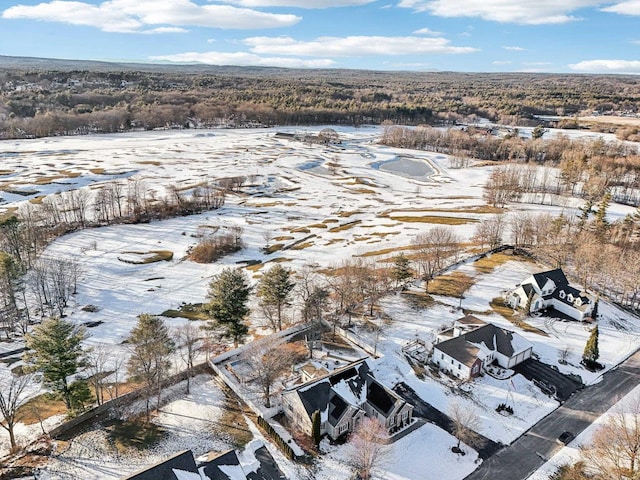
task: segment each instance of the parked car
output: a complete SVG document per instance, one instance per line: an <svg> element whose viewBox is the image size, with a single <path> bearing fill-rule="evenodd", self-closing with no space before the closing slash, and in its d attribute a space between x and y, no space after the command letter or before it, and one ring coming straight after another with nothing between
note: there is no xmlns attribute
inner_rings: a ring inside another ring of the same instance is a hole
<svg viewBox="0 0 640 480"><path fill-rule="evenodd" d="M563 445L567 445L575 438L574 434L568 431L563 431L565 432L561 433L557 439L557 442Z"/></svg>

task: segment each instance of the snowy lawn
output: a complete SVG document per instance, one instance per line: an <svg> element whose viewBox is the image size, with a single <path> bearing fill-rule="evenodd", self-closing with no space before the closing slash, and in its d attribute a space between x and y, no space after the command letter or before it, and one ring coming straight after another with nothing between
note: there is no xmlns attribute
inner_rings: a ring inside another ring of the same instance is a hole
<svg viewBox="0 0 640 480"><path fill-rule="evenodd" d="M477 468L478 457L476 452L465 446L461 445L466 454L460 455L453 453L450 449L458 443L455 438L432 424L427 423L403 438L390 445L392 454L387 464L376 471L376 478L387 480L439 480L443 479L452 480L461 480ZM352 472L347 463L349 444L337 446L331 446L326 442L322 442L321 449L326 452L319 463L319 470L315 477L316 480L347 479Z"/></svg>

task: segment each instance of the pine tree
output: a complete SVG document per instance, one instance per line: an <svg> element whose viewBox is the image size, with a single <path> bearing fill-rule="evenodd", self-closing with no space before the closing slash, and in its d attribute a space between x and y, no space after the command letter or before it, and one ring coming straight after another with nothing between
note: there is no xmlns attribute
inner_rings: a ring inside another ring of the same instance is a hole
<svg viewBox="0 0 640 480"><path fill-rule="evenodd" d="M597 324L592 330L589 338L585 346L583 355L583 359L585 362L593 364L598 361L599 355L599 348L598 346L599 332Z"/></svg>
<svg viewBox="0 0 640 480"><path fill-rule="evenodd" d="M610 225L606 218L606 213L611 201L611 193L607 191L599 204L595 214L595 217L594 221L596 232L601 235L605 233L609 229Z"/></svg>
<svg viewBox="0 0 640 480"><path fill-rule="evenodd" d="M312 438L316 447L320 445L319 444L321 439L321 418L319 410L316 410L312 415Z"/></svg>
<svg viewBox="0 0 640 480"><path fill-rule="evenodd" d="M282 330L282 322L283 310L285 306L289 305L289 297L295 285L291 280L291 271L277 264L266 272L261 279L257 291L259 297L261 297L261 303L269 315L267 316L273 317L271 310L275 309L275 317L273 323L273 329Z"/></svg>
<svg viewBox="0 0 640 480"><path fill-rule="evenodd" d="M391 275L392 279L396 281L396 286L407 280L412 277L412 271L410 265L410 260L402 253L394 257L394 264L391 270Z"/></svg>
<svg viewBox="0 0 640 480"><path fill-rule="evenodd" d="M41 372L46 386L50 388L62 398L68 410L72 409L73 405L72 398L72 391L68 382L69 377L77 373L79 369L86 365L86 353L81 346L81 342L85 337L85 330L73 324L58 317L52 317L34 328L33 333L25 335L27 351L24 358L27 363L31 365L33 370Z"/></svg>
<svg viewBox="0 0 640 480"><path fill-rule="evenodd" d="M244 321L249 312L247 304L251 288L245 273L240 270L227 268L214 278L210 284L208 294L209 302L204 306L204 310L209 314L211 321L207 328L214 329L221 327L224 329L223 336L233 339L235 347L248 332L248 328Z"/></svg>
<svg viewBox="0 0 640 480"><path fill-rule="evenodd" d="M149 400L155 388L157 395L157 405L160 406L160 395L162 382L168 372L170 365L169 355L174 351L175 347L168 330L161 318L148 314L140 314L136 325L132 330L128 340L132 348L131 355L127 365L129 373L134 381L142 382L145 386L144 392L146 403L146 417L149 421Z"/></svg>

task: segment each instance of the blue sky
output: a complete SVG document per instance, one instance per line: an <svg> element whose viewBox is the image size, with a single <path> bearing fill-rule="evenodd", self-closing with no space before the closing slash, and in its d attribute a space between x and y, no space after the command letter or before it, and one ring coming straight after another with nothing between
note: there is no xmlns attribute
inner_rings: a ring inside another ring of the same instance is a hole
<svg viewBox="0 0 640 480"><path fill-rule="evenodd" d="M640 73L640 0L599 1L595 0L180 0L56 0L52 1L4 0L0 3L0 55L117 61L203 63L222 65L349 68L379 70L528 71L594 73Z"/></svg>

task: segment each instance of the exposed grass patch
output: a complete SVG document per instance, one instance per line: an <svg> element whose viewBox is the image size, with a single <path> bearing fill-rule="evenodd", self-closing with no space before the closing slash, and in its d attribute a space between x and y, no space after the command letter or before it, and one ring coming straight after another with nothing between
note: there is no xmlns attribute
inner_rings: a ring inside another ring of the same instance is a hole
<svg viewBox="0 0 640 480"><path fill-rule="evenodd" d="M4 170L0 169L0 176L10 175L11 174L16 173L12 170Z"/></svg>
<svg viewBox="0 0 640 480"><path fill-rule="evenodd" d="M335 239L330 239L326 244L325 242L325 246L329 246L338 243L344 242L347 240L339 238L333 238Z"/></svg>
<svg viewBox="0 0 640 480"><path fill-rule="evenodd" d="M181 305L178 309L170 309L165 311L161 313L161 316L172 318L183 318L194 321L204 320L208 320L208 316L202 309L202 303L198 303L194 304L185 304Z"/></svg>
<svg viewBox="0 0 640 480"><path fill-rule="evenodd" d="M99 175L105 175L106 173L104 168L92 168L89 170L92 174Z"/></svg>
<svg viewBox="0 0 640 480"><path fill-rule="evenodd" d="M375 194L377 193L373 190L365 188L360 188L356 189L350 189L351 192L361 194Z"/></svg>
<svg viewBox="0 0 640 480"><path fill-rule="evenodd" d="M251 204L249 204L247 205L253 207L258 208L262 208L273 207L281 204L281 202L273 201L275 202L270 202Z"/></svg>
<svg viewBox="0 0 640 480"><path fill-rule="evenodd" d="M271 259L266 263L285 263L293 261L293 259L285 257L277 257L273 259Z"/></svg>
<svg viewBox="0 0 640 480"><path fill-rule="evenodd" d="M160 166L162 162L156 161L144 160L146 161L137 161L136 163L145 165L149 165Z"/></svg>
<svg viewBox="0 0 640 480"><path fill-rule="evenodd" d="M163 261L171 261L173 257L173 252L166 250L158 250L156 251L143 252L129 251L122 252L122 254L127 256L119 256L117 259L125 263L134 264L148 264Z"/></svg>
<svg viewBox="0 0 640 480"><path fill-rule="evenodd" d="M542 330L533 326L522 320L518 314L509 306L505 304L504 299L500 297L496 297L489 303L494 312L499 314L502 316L514 325L525 331L538 334L544 336L548 336L548 334Z"/></svg>
<svg viewBox="0 0 640 480"><path fill-rule="evenodd" d="M41 204L46 197L46 195L42 195L38 196L29 200L30 203L38 205Z"/></svg>
<svg viewBox="0 0 640 480"><path fill-rule="evenodd" d="M18 208L19 207L8 207L6 211L0 213L0 221L4 221L8 219L13 216L17 212Z"/></svg>
<svg viewBox="0 0 640 480"><path fill-rule="evenodd" d="M358 242L370 240L372 238L369 236L360 236L362 237L358 237L354 238L354 241Z"/></svg>
<svg viewBox="0 0 640 480"><path fill-rule="evenodd" d="M301 250L310 247L314 245L314 242L302 242L304 243L297 244L291 247L291 250Z"/></svg>
<svg viewBox="0 0 640 480"><path fill-rule="evenodd" d="M435 304L435 299L425 292L406 291L401 293L411 306L411 307L417 310L422 310L430 307Z"/></svg>
<svg viewBox="0 0 640 480"><path fill-rule="evenodd" d="M226 395L225 404L221 415L216 421L212 428L221 436L229 438L235 449L241 449L253 439L253 435L248 425L245 420L245 416L254 417L255 415L250 411L229 391L227 387L223 387Z"/></svg>
<svg viewBox="0 0 640 480"><path fill-rule="evenodd" d="M419 246L410 245L408 246L396 247L392 247L379 250L372 251L364 253L357 256L364 257L369 257L374 256L387 255L398 252L415 250L419 248Z"/></svg>
<svg viewBox="0 0 640 480"><path fill-rule="evenodd" d="M324 223L316 223L318 224L313 224L308 226L308 228L318 228L325 229L329 227Z"/></svg>
<svg viewBox="0 0 640 480"><path fill-rule="evenodd" d="M479 221L472 218L464 217L436 216L426 215L428 216L397 216L389 217L391 220L408 223L424 223L444 225L463 225L469 223L476 223Z"/></svg>
<svg viewBox="0 0 640 480"><path fill-rule="evenodd" d="M397 235L401 233L402 232L396 231L392 231L390 232L373 232L369 235L383 238L384 238L387 236L393 235Z"/></svg>
<svg viewBox="0 0 640 480"><path fill-rule="evenodd" d="M265 254L270 254L276 252L280 250L284 247L284 243L277 243L263 249L263 250Z"/></svg>
<svg viewBox="0 0 640 480"><path fill-rule="evenodd" d="M292 240L296 237L290 236L276 236L278 237L274 237L273 240L278 242Z"/></svg>
<svg viewBox="0 0 640 480"><path fill-rule="evenodd" d="M331 218L327 219L325 219L322 223L326 224L333 223L339 223L339 220Z"/></svg>
<svg viewBox="0 0 640 480"><path fill-rule="evenodd" d="M68 413L65 405L63 401L58 399L51 393L44 393L31 399L19 408L19 414L22 419L21 421L26 425L32 425L38 423L41 419L43 420L56 415L65 415Z"/></svg>
<svg viewBox="0 0 640 480"><path fill-rule="evenodd" d="M362 213L362 211L358 210L354 210L356 211L342 211L337 215L343 218L347 218L353 215Z"/></svg>
<svg viewBox="0 0 640 480"><path fill-rule="evenodd" d="M455 213L490 214L497 214L504 213L507 209L486 205L482 205L478 206L453 208L415 208L393 209L388 211L381 215L389 217L393 215L393 213L412 212L420 213L421 212Z"/></svg>
<svg viewBox="0 0 640 480"><path fill-rule="evenodd" d="M464 294L474 283L474 278L462 272L455 271L450 274L440 276L434 279L429 282L429 292L432 294L452 297L461 298Z"/></svg>
<svg viewBox="0 0 640 480"><path fill-rule="evenodd" d="M60 170L59 173L65 177L68 178L76 178L80 176L81 176L81 172L77 172L68 170Z"/></svg>
<svg viewBox="0 0 640 480"><path fill-rule="evenodd" d="M355 221L348 222L344 224L332 228L328 231L333 233L342 231L347 230L351 228L356 225L360 224L363 221L359 220L355 220Z"/></svg>
<svg viewBox="0 0 640 480"><path fill-rule="evenodd" d="M296 227L289 230L292 233L310 233L310 231L308 227Z"/></svg>
<svg viewBox="0 0 640 480"><path fill-rule="evenodd" d="M129 449L134 448L138 450L146 450L162 439L165 434L164 430L158 426L152 423L146 423L139 420L131 420L127 421L115 421L113 425L108 426L106 429L109 434L109 438L120 453L126 453Z"/></svg>
<svg viewBox="0 0 640 480"><path fill-rule="evenodd" d="M246 266L245 269L250 271L252 272L256 272L260 270L265 264L263 263L256 263L258 264L254 264Z"/></svg>
<svg viewBox="0 0 640 480"><path fill-rule="evenodd" d="M473 263L474 267L478 272L486 274L492 273L498 266L500 266L509 261L514 260L513 255L509 255L504 253L495 253L488 256L481 258Z"/></svg>

